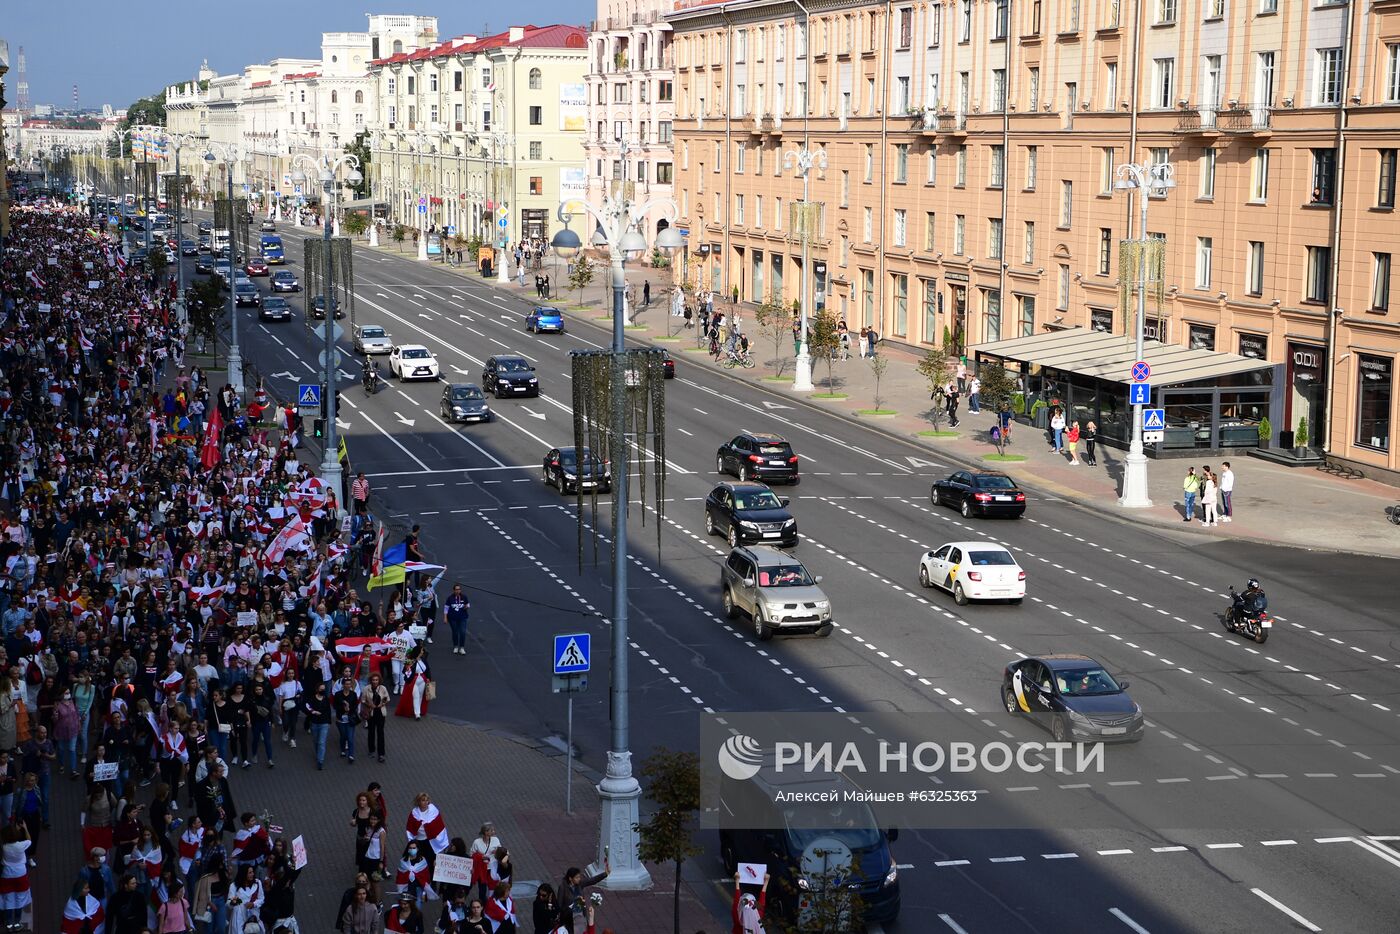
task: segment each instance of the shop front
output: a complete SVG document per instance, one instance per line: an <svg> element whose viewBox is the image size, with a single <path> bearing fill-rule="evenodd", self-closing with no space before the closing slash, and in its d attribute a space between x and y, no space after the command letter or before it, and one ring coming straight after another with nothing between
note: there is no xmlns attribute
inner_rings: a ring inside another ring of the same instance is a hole
<svg viewBox="0 0 1400 934"><path fill-rule="evenodd" d="M1142 357L1150 365L1151 407L1164 409L1165 427L1160 440L1144 446L1149 456L1181 456L1206 451L1228 451L1276 444L1285 402L1282 366L1249 356L1167 344L1146 340ZM979 345L970 348L979 366L999 364L1016 374L1021 391L1015 406L1017 414L1038 427L1046 426L1055 407L1062 408L1068 421L1095 422L1100 442L1126 449L1132 434L1132 409L1128 402L1130 372L1135 359L1134 344L1123 337L1080 327Z"/></svg>

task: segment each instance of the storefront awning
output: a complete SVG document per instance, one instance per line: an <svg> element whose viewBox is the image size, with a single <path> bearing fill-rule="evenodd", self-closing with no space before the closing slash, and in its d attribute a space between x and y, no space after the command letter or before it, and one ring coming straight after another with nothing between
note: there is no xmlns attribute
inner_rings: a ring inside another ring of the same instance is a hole
<svg viewBox="0 0 1400 934"><path fill-rule="evenodd" d="M1105 380L1124 383L1131 382L1131 368L1136 359L1134 341L1123 336L1079 328L1072 328L972 346L968 349L978 356L1025 363ZM1151 368L1151 384L1165 386L1205 381L1212 382L1229 375L1273 368L1273 363L1228 353L1195 349L1148 340L1144 342L1143 357Z"/></svg>
<svg viewBox="0 0 1400 934"><path fill-rule="evenodd" d="M387 202L377 199L369 198L346 201L342 205L343 209L348 211L363 210L371 209L381 207L387 207Z"/></svg>

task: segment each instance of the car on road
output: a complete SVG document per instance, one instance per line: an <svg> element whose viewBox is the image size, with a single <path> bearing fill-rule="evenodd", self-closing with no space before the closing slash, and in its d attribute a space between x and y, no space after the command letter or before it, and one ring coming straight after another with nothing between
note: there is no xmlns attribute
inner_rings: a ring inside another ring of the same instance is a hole
<svg viewBox="0 0 1400 934"><path fill-rule="evenodd" d="M787 441L780 436L770 433L747 432L736 436L718 449L716 460L717 473L735 475L741 481L747 481L751 479L774 480L795 484L799 483L798 458Z"/></svg>
<svg viewBox="0 0 1400 934"><path fill-rule="evenodd" d="M214 270L214 262L213 258L207 255L200 255L195 259L194 266L194 271L198 274L211 274Z"/></svg>
<svg viewBox="0 0 1400 934"><path fill-rule="evenodd" d="M272 273L270 281L272 290L276 292L301 292L301 285L295 273L290 270L282 269Z"/></svg>
<svg viewBox="0 0 1400 934"><path fill-rule="evenodd" d="M259 230L265 232L272 232L276 230L276 223L270 218L265 218L259 226Z"/></svg>
<svg viewBox="0 0 1400 934"><path fill-rule="evenodd" d="M825 638L831 634L833 623L831 602L819 585L822 577L812 575L797 558L766 545L741 546L732 549L721 568L722 603L726 618L735 619L742 612L750 617L757 640L766 641L776 634L814 633Z"/></svg>
<svg viewBox="0 0 1400 934"><path fill-rule="evenodd" d="M184 256L196 256L199 252L199 245L196 241L187 238L180 241L180 253Z"/></svg>
<svg viewBox="0 0 1400 934"><path fill-rule="evenodd" d="M547 332L564 333L563 315L560 309L550 306L535 306L531 312L526 316L526 329L536 334Z"/></svg>
<svg viewBox="0 0 1400 934"><path fill-rule="evenodd" d="M439 363L428 348L419 344L394 345L389 352L389 371L401 381L412 379L437 379L439 372Z"/></svg>
<svg viewBox="0 0 1400 934"><path fill-rule="evenodd" d="M211 253L212 247L212 240L209 234L201 234L198 239L198 252L201 254L207 254Z"/></svg>
<svg viewBox="0 0 1400 934"><path fill-rule="evenodd" d="M945 478L933 482L929 497L934 506L948 506L958 509L964 517L1001 517L1019 518L1025 513L1026 497L1009 476L996 472L959 470Z"/></svg>
<svg viewBox="0 0 1400 934"><path fill-rule="evenodd" d="M261 299L261 303L259 307L259 320L267 320L290 321L292 317L292 307L284 297L272 295Z"/></svg>
<svg viewBox="0 0 1400 934"><path fill-rule="evenodd" d="M779 497L766 485L759 483L726 481L717 485L706 498L704 506L704 522L707 535L725 534L731 547L750 542L778 545L782 547L795 547L798 542L797 521L789 512L789 499Z"/></svg>
<svg viewBox="0 0 1400 934"><path fill-rule="evenodd" d="M323 295L317 295L313 297L309 307L312 319L325 319L325 299ZM331 306L333 310L334 318L339 319L344 318L345 314L340 302L338 298L333 296L331 300Z"/></svg>
<svg viewBox="0 0 1400 934"><path fill-rule="evenodd" d="M354 326L353 343L355 351L366 355L390 353L393 347L392 341L382 326L366 324Z"/></svg>
<svg viewBox="0 0 1400 934"><path fill-rule="evenodd" d="M584 448L581 455L576 447L551 448L546 454L543 461L543 478L545 483L556 487L563 494L585 490L607 493L611 491L610 463L601 459L588 448Z"/></svg>
<svg viewBox="0 0 1400 934"><path fill-rule="evenodd" d="M440 415L447 422L466 422L471 421L490 422L493 417L482 390L475 384L465 383L447 384L443 390L440 402Z"/></svg>
<svg viewBox="0 0 1400 934"><path fill-rule="evenodd" d="M257 286L250 282L237 282L234 287L235 306L251 305L256 306L261 305L261 294Z"/></svg>
<svg viewBox="0 0 1400 934"><path fill-rule="evenodd" d="M197 228L198 232L203 235L209 235L212 231L212 222L208 221L202 221L198 223Z"/></svg>
<svg viewBox="0 0 1400 934"><path fill-rule="evenodd" d="M498 398L505 396L526 396L537 397L539 393L539 384L534 372L535 368L524 357L503 355L489 357L484 364L481 380L482 388Z"/></svg>
<svg viewBox="0 0 1400 934"><path fill-rule="evenodd" d="M1051 654L1023 658L1009 664L1004 670L1001 697L1004 709L1011 715L1027 715L1049 731L1057 742L1138 742L1143 738L1145 727L1142 709L1126 692L1130 682L1117 680L1098 662L1085 654Z"/></svg>
<svg viewBox="0 0 1400 934"><path fill-rule="evenodd" d="M1020 605L1026 594L1026 574L1006 548L991 542L962 541L945 544L924 553L920 559L918 575L922 587L940 587L950 592L959 605L965 605L972 600L1004 600Z"/></svg>
<svg viewBox="0 0 1400 934"><path fill-rule="evenodd" d="M675 378L675 362L668 350L662 349L663 378L667 379L671 379Z"/></svg>
<svg viewBox="0 0 1400 934"><path fill-rule="evenodd" d="M257 257L251 257L246 262L244 268L249 276L253 276L264 277L269 275L269 268L267 262L261 258Z"/></svg>

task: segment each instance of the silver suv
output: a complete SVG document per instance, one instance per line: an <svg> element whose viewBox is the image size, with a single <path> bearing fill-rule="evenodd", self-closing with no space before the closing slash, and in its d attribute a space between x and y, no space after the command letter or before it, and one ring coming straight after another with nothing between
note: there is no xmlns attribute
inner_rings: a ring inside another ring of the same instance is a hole
<svg viewBox="0 0 1400 934"><path fill-rule="evenodd" d="M812 576L798 559L769 546L735 547L722 565L721 584L723 605L726 616L734 620L741 610L752 618L757 639L767 642L777 631L786 634L815 632L817 636L828 637L833 629L831 602L818 585L822 578Z"/></svg>

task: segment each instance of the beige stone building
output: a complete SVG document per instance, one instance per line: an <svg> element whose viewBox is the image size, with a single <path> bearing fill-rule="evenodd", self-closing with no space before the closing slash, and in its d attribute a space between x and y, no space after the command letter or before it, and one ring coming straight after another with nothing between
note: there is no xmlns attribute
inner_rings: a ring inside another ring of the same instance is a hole
<svg viewBox="0 0 1400 934"><path fill-rule="evenodd" d="M676 188L692 262L715 289L754 301L774 291L797 298L800 251L786 236L788 204L801 196L801 182L781 165L784 151L805 145L826 152L827 169L811 177L811 199L825 205L813 266L817 298L856 327L872 325L882 337L915 346L970 345L1076 327L1125 334L1118 303L1119 241L1140 236L1133 193L1113 190L1118 164L1169 162L1178 187L1149 203L1147 234L1166 240L1165 303L1149 309L1148 334L1170 345L1222 352L1275 364L1274 441L1307 417L1313 444L1374 474L1400 469L1394 438L1396 359L1400 336L1391 262L1400 231L1394 210L1400 127L1400 2L1302 3L1273 0L962 0L881 4L836 0L808 4L809 17L791 0L729 4L681 1L671 15L676 67Z"/></svg>

